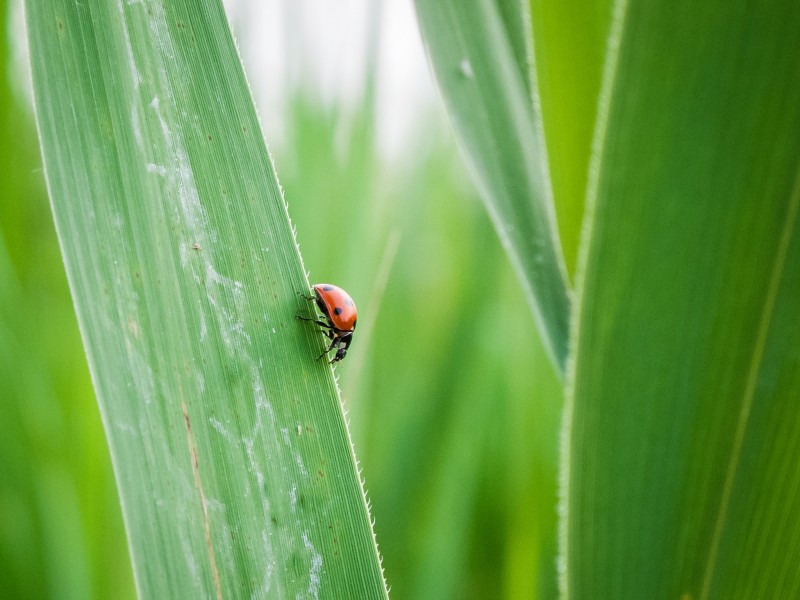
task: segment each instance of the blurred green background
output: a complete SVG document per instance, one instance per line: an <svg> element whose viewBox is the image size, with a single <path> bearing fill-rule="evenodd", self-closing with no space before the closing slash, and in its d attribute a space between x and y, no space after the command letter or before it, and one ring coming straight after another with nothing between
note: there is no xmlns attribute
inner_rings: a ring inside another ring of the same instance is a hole
<svg viewBox="0 0 800 600"><path fill-rule="evenodd" d="M382 72L376 60L364 61L360 87L348 99L322 99L312 83L311 57L293 42L278 111L259 102L264 126L279 120L282 135L268 138L311 281L333 282L347 289L359 305L360 324L348 360L337 369L372 510L387 577L394 598L555 597L556 480L561 391L537 337L522 293L459 158L441 107L434 103L412 118L402 146L389 154L380 148L381 119L402 118L378 106ZM122 598L135 596L113 476L50 215L31 110L13 60L22 20L7 16L20 10L0 0L4 21L0 51L0 355L0 598ZM249 37L259 30L238 3L232 13L248 75L258 98L260 68L250 63ZM283 3L285 23L303 17L301 4ZM382 31L377 27L362 41L373 51Z"/></svg>

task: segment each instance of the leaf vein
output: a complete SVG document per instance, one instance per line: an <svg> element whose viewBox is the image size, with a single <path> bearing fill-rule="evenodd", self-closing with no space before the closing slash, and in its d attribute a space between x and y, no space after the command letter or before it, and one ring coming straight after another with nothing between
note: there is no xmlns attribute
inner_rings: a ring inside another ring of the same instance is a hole
<svg viewBox="0 0 800 600"><path fill-rule="evenodd" d="M800 168L798 168L788 208L787 216L778 247L764 302L764 307L758 329L755 346L749 367L731 453L724 481L720 503L710 545L699 600L706 600L709 596L723 531L730 506L732 494L755 394L755 390L765 350L766 342L771 325L777 296L784 270L789 246L795 231L800 205Z"/></svg>

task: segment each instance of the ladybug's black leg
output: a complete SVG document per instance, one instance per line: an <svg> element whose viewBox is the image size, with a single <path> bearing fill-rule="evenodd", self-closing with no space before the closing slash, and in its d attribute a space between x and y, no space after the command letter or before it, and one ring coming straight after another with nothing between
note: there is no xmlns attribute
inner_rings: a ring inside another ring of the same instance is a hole
<svg viewBox="0 0 800 600"><path fill-rule="evenodd" d="M329 353L337 342L337 338L331 334L331 339L332 339L331 343L328 347L317 359L318 360Z"/></svg>
<svg viewBox="0 0 800 600"><path fill-rule="evenodd" d="M323 322L316 319L303 317L299 315L295 315L297 319L312 322L320 326L329 331L330 331L331 327L329 324Z"/></svg>
<svg viewBox="0 0 800 600"><path fill-rule="evenodd" d="M337 336L334 334L333 329L330 324L321 321L316 319L303 317L299 315L295 315L297 319L311 322L320 326L322 333L331 340L331 342L327 349L316 359L318 360L331 351L338 340Z"/></svg>

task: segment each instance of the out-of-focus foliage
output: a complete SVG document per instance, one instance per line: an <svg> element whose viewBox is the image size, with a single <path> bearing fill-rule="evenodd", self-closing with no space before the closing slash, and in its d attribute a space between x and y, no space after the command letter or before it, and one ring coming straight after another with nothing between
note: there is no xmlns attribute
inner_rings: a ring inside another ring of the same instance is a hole
<svg viewBox="0 0 800 600"><path fill-rule="evenodd" d="M359 329L341 372L343 394L350 411L352 430L376 520L376 530L393 598L489 597L504 592L507 597L550 598L555 595L556 450L561 391L546 354L539 343L523 294L441 123L431 119L414 141L414 158L404 165L389 167L376 160L371 122L357 118L344 147L329 143L342 117L299 98L293 104L292 150L276 152L276 161L312 280L335 281L350 290L359 305ZM395 242L399 240L394 261L384 260ZM385 291L380 287L388 268Z"/></svg>
<svg viewBox="0 0 800 600"><path fill-rule="evenodd" d="M548 292L548 282L536 279L554 264L534 264L536 243L548 248L553 236L533 227L526 215L552 186L573 265L576 247L581 246L572 314L563 469L563 597L664 598L797 597L800 589L800 531L793 516L799 501L797 422L800 271L800 57L795 48L800 29L800 7L780 0L759 3L647 1L590 2L578 11L564 3L473 0L466 2L417 0L420 26L446 107L504 240L508 231L529 233L527 248L507 243L511 260L523 266L523 279L536 280L534 296ZM523 107L516 68L527 69L532 101ZM529 151L537 155L521 176L504 177ZM550 161L528 123L543 121ZM520 59L520 30L530 32L534 51ZM552 340L546 317L539 325ZM585 213L582 229L576 228L579 213Z"/></svg>
<svg viewBox="0 0 800 600"><path fill-rule="evenodd" d="M0 598L124 598L133 596L131 570L109 456L88 373L46 195L32 114L24 97L19 96L18 74L11 71L8 21L4 19L0 31L0 255L0 505ZM8 15L7 3L0 0L0 15Z"/></svg>
<svg viewBox="0 0 800 600"><path fill-rule="evenodd" d="M574 280L576 267L597 105L611 19L611 0L595 0L580 2L564 2L560 0L530 0L533 53L542 106L542 116L546 139L551 180L560 234L567 267Z"/></svg>
<svg viewBox="0 0 800 600"><path fill-rule="evenodd" d="M557 222L536 78L531 66L532 45L530 21L522 3L498 2L491 0L416 0L418 20L430 63L459 141L475 181L510 260L515 267L545 345L559 373L563 372L567 358L571 293Z"/></svg>
<svg viewBox="0 0 800 600"><path fill-rule="evenodd" d="M569 597L697 599L797 598L800 593L800 469L800 418L800 81L800 4L773 0L756 3L660 1L617 3L598 119L594 161L587 198L587 222L574 327L574 364L567 422L563 589Z"/></svg>

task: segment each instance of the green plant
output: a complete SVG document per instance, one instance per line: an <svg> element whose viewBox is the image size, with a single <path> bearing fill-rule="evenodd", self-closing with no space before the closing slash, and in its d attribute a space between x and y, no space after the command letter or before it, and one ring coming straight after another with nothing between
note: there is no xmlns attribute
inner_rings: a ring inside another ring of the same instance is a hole
<svg viewBox="0 0 800 600"><path fill-rule="evenodd" d="M554 223L542 219L543 229L527 229L523 211L546 212L571 204L570 185L549 185L547 168L526 169L545 181L537 187L519 185L511 204L506 192L516 180L508 161L552 166L552 172L588 181L571 318L562 464L562 593L563 597L672 598L794 597L800 588L798 528L791 516L798 504L797 439L796 399L800 391L797 310L800 293L800 213L800 57L793 48L800 28L800 9L779 1L758 4L616 1L611 12L574 13L541 1L528 4L476 0L471 3L416 1L433 68L502 239L510 231L529 231L539 242L507 243L525 286L531 289L540 328L552 344L570 306L547 299L562 290L559 278L540 275L558 271L559 257L573 250L559 246ZM577 46L575 62L565 61L554 30L607 33L601 88L563 105L555 101L568 85L555 81L556 64L575 82L574 69L584 69L590 82L598 70L591 43ZM564 151L581 136L570 123L584 123L586 114L595 114L592 153ZM540 254L530 247L545 247L546 264L528 268ZM537 131L522 122L544 123ZM527 143L531 152L515 151Z"/></svg>
<svg viewBox="0 0 800 600"><path fill-rule="evenodd" d="M218 1L121 4L27 3L27 18L37 118L51 205L115 469L139 594L146 597L337 596L385 597L386 591L364 497L330 366L311 360L320 348L319 334L294 317L312 306L301 296L308 288L289 220L222 7Z"/></svg>
<svg viewBox="0 0 800 600"><path fill-rule="evenodd" d="M368 93L342 137L342 115L305 91L289 102L290 146L277 149L276 159L307 262L319 280L342 282L357 300L363 318L341 378L395 597L555 597L557 426L562 393L566 396L562 458L561 584L563 597L664 598L794 597L797 593L797 421L798 189L798 10L789 4L594 3L418 2L420 22L445 102L531 309L526 316L518 286L436 126L415 139L415 160L390 168L374 154L372 93ZM204 596L334 594L361 582L379 597L385 592L331 374L309 360L321 350L319 336L293 320L307 283L222 13L216 4L198 2L118 5L29 3L28 14L43 149L54 209L119 479L140 595L160 597L192 589ZM36 220L4 203L0 252L0 392L4 424L0 511L14 517L0 521L0 596L109 595L128 586L124 568L105 568L105 556L124 556L117 537L97 532L115 519L86 499L103 490L103 473L87 474L102 446L95 418L71 397L85 396L86 381L58 362L73 336L40 286L45 268L26 258L41 248L23 224ZM322 457L338 457L324 477L296 489L310 519L292 523L292 483L303 478L297 456L305 467ZM259 421L257 375L275 394L276 435L249 438ZM345 558L326 539L328 499L357 551ZM275 562L260 550L256 533L275 527ZM29 193L11 177L0 182L3 196L27 200ZM37 173L8 152L0 155L10 174ZM315 559L302 536L307 524L309 541L322 557L320 586L312 587ZM262 493L252 492L268 456L276 457ZM273 585L266 592L255 573L274 562ZM195 557L203 572L186 574L187 557ZM85 456L70 457L63 449L86 446ZM543 345L531 328L530 312L541 329ZM53 373L53 386L39 384L42 372ZM66 197L93 210L70 210ZM150 388L155 402L134 402ZM215 549L216 585L207 539ZM24 137L9 126L4 140Z"/></svg>

